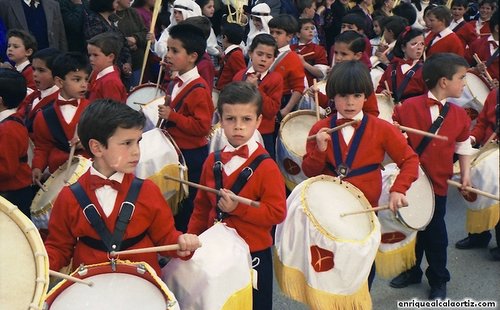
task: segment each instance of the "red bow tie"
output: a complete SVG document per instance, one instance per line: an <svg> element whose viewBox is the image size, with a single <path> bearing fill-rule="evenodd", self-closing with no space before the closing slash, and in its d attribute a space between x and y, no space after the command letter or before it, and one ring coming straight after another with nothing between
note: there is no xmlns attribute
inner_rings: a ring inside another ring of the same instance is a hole
<svg viewBox="0 0 500 310"><path fill-rule="evenodd" d="M106 185L110 186L114 189L118 191L120 190L120 188L121 184L117 181L116 180L104 179L96 175L90 175L90 190L94 191L97 189L102 187Z"/></svg>
<svg viewBox="0 0 500 310"><path fill-rule="evenodd" d="M498 48L498 44L494 41L489 41L489 42L494 48Z"/></svg>
<svg viewBox="0 0 500 310"><path fill-rule="evenodd" d="M355 121L353 119L345 118L340 118L342 119L337 119L336 122L336 126L339 126L349 122ZM358 122L351 125L351 126L355 128L357 128L359 126L360 122Z"/></svg>
<svg viewBox="0 0 500 310"><path fill-rule="evenodd" d="M58 100L57 103L59 106L68 105L74 105L72 106L78 107L78 101L77 99L73 99L73 100L66 101L62 100Z"/></svg>
<svg viewBox="0 0 500 310"><path fill-rule="evenodd" d="M176 84L179 88L180 87L183 85L183 82L178 76L173 79L174 87Z"/></svg>
<svg viewBox="0 0 500 310"><path fill-rule="evenodd" d="M436 105L440 108L438 109L441 110L442 106L441 102L438 101L433 99L428 98L426 102L427 107L429 107L429 108L435 105Z"/></svg>
<svg viewBox="0 0 500 310"><path fill-rule="evenodd" d="M221 159L223 163L227 163L233 156L239 156L243 158L248 158L249 154L248 146L246 144L238 149L235 150L231 152L232 151L227 151L221 152Z"/></svg>

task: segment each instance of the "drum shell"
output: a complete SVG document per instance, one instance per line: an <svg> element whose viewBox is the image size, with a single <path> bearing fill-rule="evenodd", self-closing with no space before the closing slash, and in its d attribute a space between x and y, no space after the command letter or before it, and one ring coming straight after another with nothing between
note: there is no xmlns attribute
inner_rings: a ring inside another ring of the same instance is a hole
<svg viewBox="0 0 500 310"><path fill-rule="evenodd" d="M135 110L140 111L142 106L149 103L157 98L162 97L166 95L164 88L153 83L147 83L136 86L132 89L127 98L126 103L127 105Z"/></svg>

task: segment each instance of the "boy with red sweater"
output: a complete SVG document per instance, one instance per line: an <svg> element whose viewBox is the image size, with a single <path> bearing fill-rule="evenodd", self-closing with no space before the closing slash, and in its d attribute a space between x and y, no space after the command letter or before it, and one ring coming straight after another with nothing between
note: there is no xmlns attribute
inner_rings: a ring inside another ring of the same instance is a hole
<svg viewBox="0 0 500 310"><path fill-rule="evenodd" d="M256 86L261 94L262 100L262 120L258 128L262 136L264 143L266 149L272 158L275 158L275 142L273 138L276 116L279 111L283 86L283 80L280 74L276 72L270 72L269 69L278 53L277 43L270 34L259 34L253 39L249 50L249 54L252 64L248 70L244 69L238 72L234 77L234 81L246 81Z"/></svg>
<svg viewBox="0 0 500 310"><path fill-rule="evenodd" d="M76 126L81 114L88 104L88 101L84 97L87 91L88 65L88 59L80 53L70 52L59 55L54 61L53 66L53 72L55 83L60 89L57 99L52 106L36 114L33 127L35 148L34 156L32 164L33 169L32 173L34 182L40 181L43 171L48 167L51 174L68 160L71 145L76 144L76 155L87 155L75 136Z"/></svg>
<svg viewBox="0 0 500 310"><path fill-rule="evenodd" d="M30 207L33 196L33 192L31 188L31 170L27 163L28 137L28 133L21 119L16 116L15 112L18 105L26 95L26 80L19 72L10 69L0 68L0 146L0 174L0 195L8 200L15 205L30 219Z"/></svg>
<svg viewBox="0 0 500 310"><path fill-rule="evenodd" d="M211 153L204 164L203 171L200 183L209 187L221 190L221 196L216 196L205 191L199 191L195 201L196 208L189 222L188 233L200 234L214 224L214 220L221 221L229 227L234 228L249 246L252 259L259 258L259 263L255 268L258 274L256 281L256 287L253 291L253 309L272 309L272 300L273 274L271 246L273 242L271 232L272 226L282 222L286 215L285 184L278 167L261 145L251 139L256 129L262 121L262 100L259 92L255 86L246 82L234 82L227 85L220 94L217 108L221 118L221 125L230 144L221 151ZM261 203L258 208L247 206L232 200L229 195L231 192ZM248 174L250 168L254 173Z"/></svg>
<svg viewBox="0 0 500 310"><path fill-rule="evenodd" d="M11 29L7 34L7 56L11 62L13 62L17 71L21 73L25 77L29 94L35 90L36 86L33 79L33 69L30 62L32 55L37 51L37 43L35 38L29 33L23 30L17 29Z"/></svg>
<svg viewBox="0 0 500 310"><path fill-rule="evenodd" d="M407 133L409 143L419 156L422 167L426 172L432 183L435 196L435 204L433 217L424 231L419 231L417 235L416 248L416 265L408 271L402 273L391 281L390 286L397 288L402 288L411 284L420 283L422 278L421 261L425 252L429 266L425 272L431 287L429 299L446 299L446 284L450 279L450 274L446 267L448 238L444 218L446 210L447 180L453 175L453 159L454 153L458 154L463 188L471 185L470 178L470 161L469 156L472 152L469 136L470 120L463 108L446 102L446 97L461 97L468 65L464 58L452 53L439 53L426 60L423 69L423 77L429 90L427 94L407 99L404 104L395 107L393 119L401 125L435 133L448 137L448 141L435 140L411 133Z"/></svg>
<svg viewBox="0 0 500 310"><path fill-rule="evenodd" d="M224 55L223 62L219 71L217 83L215 88L220 91L224 86L232 81L236 73L246 68L246 64L242 49L241 50L240 43L242 42L244 34L244 29L239 25L235 23L223 22L221 33L222 37L222 43L224 50Z"/></svg>
<svg viewBox="0 0 500 310"><path fill-rule="evenodd" d="M472 42L478 38L478 34L476 33L474 25L471 24L465 21L463 17L468 8L468 0L453 0L451 6L452 20L449 27L452 31L456 33L461 40L465 48Z"/></svg>
<svg viewBox="0 0 500 310"><path fill-rule="evenodd" d="M145 121L144 115L123 104L110 100L97 100L85 110L78 125L78 135L87 151L93 155L93 165L75 184L63 188L54 204L48 226L49 234L45 244L49 258L50 270L57 270L69 264L72 258L73 270L81 264L93 264L111 261L110 252L115 251L165 245L177 243L181 248L176 252L161 252L161 255L185 257L200 246L197 236L187 235L175 230L171 212L157 186L149 180L142 180L134 177L133 173L140 158L140 149L139 145ZM135 255L121 255L120 259L147 262L160 275L157 252Z"/></svg>
<svg viewBox="0 0 500 310"><path fill-rule="evenodd" d="M444 6L439 6L430 10L426 15L430 24L430 28L431 32L425 39L426 50L425 55L427 58L434 54L441 53L454 53L463 57L465 53L465 50L462 42L455 32L448 28L452 19L450 10Z"/></svg>

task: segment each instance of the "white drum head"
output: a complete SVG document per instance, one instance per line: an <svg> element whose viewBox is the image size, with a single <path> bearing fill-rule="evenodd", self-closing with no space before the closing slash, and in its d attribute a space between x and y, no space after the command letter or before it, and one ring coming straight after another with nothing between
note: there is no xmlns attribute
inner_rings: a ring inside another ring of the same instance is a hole
<svg viewBox="0 0 500 310"><path fill-rule="evenodd" d="M135 87L130 93L127 98L126 103L127 105L135 110L140 111L141 107L157 98L165 96L165 92L162 87L157 87L156 84L149 83L143 84Z"/></svg>
<svg viewBox="0 0 500 310"><path fill-rule="evenodd" d="M296 155L301 158L306 154L306 145L307 139L309 132L313 125L317 122L317 118L313 112L305 111L299 111L290 113L282 122L282 126L280 132L280 136L283 143L287 149Z"/></svg>
<svg viewBox="0 0 500 310"><path fill-rule="evenodd" d="M155 128L157 123L159 119L158 112L158 106L163 105L165 102L165 97L163 96L155 99L143 106L142 111L145 115L147 120L146 119L146 123L144 131L149 131L150 129Z"/></svg>
<svg viewBox="0 0 500 310"><path fill-rule="evenodd" d="M392 124L393 123L392 114L393 116L394 104L392 98L386 96L382 94L376 94L377 104L378 104L379 114L378 118L382 119Z"/></svg>
<svg viewBox="0 0 500 310"><path fill-rule="evenodd" d="M375 89L377 88L382 77L384 73L384 70L381 68L377 66L371 69L370 72L371 77L374 88Z"/></svg>

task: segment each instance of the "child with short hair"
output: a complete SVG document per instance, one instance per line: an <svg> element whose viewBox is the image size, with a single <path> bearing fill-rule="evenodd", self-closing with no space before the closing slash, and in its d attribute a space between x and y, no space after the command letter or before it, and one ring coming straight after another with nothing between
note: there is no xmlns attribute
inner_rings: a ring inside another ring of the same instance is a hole
<svg viewBox="0 0 500 310"><path fill-rule="evenodd" d="M278 49L277 44L273 37L269 34L259 34L253 39L252 44L249 49L249 54L251 62L251 66L247 69L240 70L234 77L233 81L246 81L258 87L262 100L262 120L258 128L263 140L265 148L272 158L275 158L275 144L274 135L276 116L280 108L281 98L283 86L283 81L282 77L279 73L270 71L269 70L278 53Z"/></svg>
<svg viewBox="0 0 500 310"><path fill-rule="evenodd" d="M262 146L252 139L253 134L261 122L262 118L262 102L260 94L256 86L246 82L234 82L227 85L220 94L217 108L221 118L221 125L228 139L229 145L222 150L210 154L204 164L200 183L207 186L221 190L221 196L216 196L205 191L199 191L195 201L195 210L189 222L188 233L200 234L214 224L214 220L221 221L229 227L234 228L249 246L250 253L253 259L258 259L259 263L255 268L258 274L256 278L256 287L253 291L253 309L272 309L273 272L271 247L273 243L271 232L272 226L278 224L284 220L286 215L286 201L284 180L277 165L269 156ZM238 203L230 198L229 193L237 194L252 200L259 201L260 207L256 208ZM246 172L251 165L253 172L249 177Z"/></svg>
<svg viewBox="0 0 500 310"><path fill-rule="evenodd" d="M386 65L393 61L395 61L393 51L394 47L399 36L403 31L405 31L408 24L407 20L401 17L397 16L390 16L392 17L387 17L384 26L384 30L383 34L385 44L379 46L375 54L380 62Z"/></svg>
<svg viewBox="0 0 500 310"><path fill-rule="evenodd" d="M48 253L50 269L57 270L69 264L72 258L73 270L81 264L93 264L106 262L112 259L109 255L111 251L159 246L177 243L181 247L177 252L161 252L162 255L185 257L189 255L200 246L197 236L182 233L175 230L171 211L159 189L152 181L139 179L133 174L140 157L140 142L145 121L144 115L119 102L103 99L94 101L83 113L78 125L78 134L84 147L93 156L93 163L90 169L78 179L77 183L63 188L53 206L48 226L49 234L45 244ZM146 262L160 275L157 253L144 254L121 255L120 259ZM118 227L120 222L126 222L125 227ZM105 229L99 229L99 224L103 225Z"/></svg>
<svg viewBox="0 0 500 310"><path fill-rule="evenodd" d="M425 55L427 58L436 53L454 53L463 57L465 53L464 47L459 37L451 30L448 27L451 21L451 11L445 6L437 6L429 11L426 16L429 22L431 34L425 37L426 48Z"/></svg>
<svg viewBox="0 0 500 310"><path fill-rule="evenodd" d="M88 66L88 60L84 55L74 52L70 52L59 55L54 59L52 73L54 77L55 83L60 90L56 101L49 107L36 114L33 127L35 150L32 165L32 169L33 180L35 183L41 180L42 172L48 167L51 174L68 160L71 146L75 144L76 150L75 155L79 155L88 156L75 136L77 124L80 116L90 102L84 98L87 90Z"/></svg>
<svg viewBox="0 0 500 310"><path fill-rule="evenodd" d="M221 28L222 43L224 51L224 57L220 68L217 82L215 88L220 91L226 84L230 83L237 72L245 68L246 68L246 62L240 45L244 36L244 31L243 27L235 23L223 22Z"/></svg>
<svg viewBox="0 0 500 310"><path fill-rule="evenodd" d="M7 42L7 56L11 62L13 62L17 71L23 74L26 80L29 94L35 90L36 86L33 77L33 70L30 61L32 56L37 50L37 43L35 38L29 33L23 30L17 29L10 29L7 34L8 41Z"/></svg>
<svg viewBox="0 0 500 310"><path fill-rule="evenodd" d="M119 70L115 65L123 45L122 40L112 32L106 32L96 35L87 41L87 47L90 63L92 67L92 73L90 77L87 97L90 102L95 100L104 98L113 99L120 102L125 103L127 96L127 92L121 79Z"/></svg>
<svg viewBox="0 0 500 310"><path fill-rule="evenodd" d="M353 13L349 13L342 17L341 33L347 31L351 30L356 32L362 35L365 42L364 58L368 59L367 60L367 64L369 64L369 68L371 68L371 63L369 62L369 58L371 55L371 49L372 49L371 45L370 40L366 35L366 29L365 23L363 19L359 14ZM334 55L334 46L332 46L332 50L330 51L330 55Z"/></svg>
<svg viewBox="0 0 500 310"><path fill-rule="evenodd" d="M428 299L446 299L446 284L450 279L450 274L446 267L448 239L444 217L446 210L447 181L453 174L453 159L454 153L458 154L462 187L462 193L465 193L464 188L471 185L470 176L470 161L469 156L472 152L469 136L470 120L464 109L445 101L449 97L460 97L465 85L465 77L468 67L467 61L454 53L438 53L427 59L423 68L423 77L429 91L427 94L407 99L403 105L395 106L393 120L401 125L434 133L448 137L448 141L434 140L407 131L409 144L419 156L421 165L426 172L432 183L435 197L434 211L431 221L424 231L418 231L415 251L416 255L416 265L408 271L403 272L391 281L390 285L395 288L402 288L412 284L421 283L422 273L420 265L425 251L429 266L426 273L431 289Z"/></svg>
<svg viewBox="0 0 500 310"><path fill-rule="evenodd" d="M319 33L318 35L319 24L318 26L315 19L317 7L316 0L296 0L297 9L299 13L298 21L299 21L299 31L297 32L299 35L302 24L300 22L302 20L311 20L313 27L313 33L312 38L308 41L311 41L316 44L320 44ZM292 38L290 45L298 44L299 40L298 34Z"/></svg>
<svg viewBox="0 0 500 310"><path fill-rule="evenodd" d="M451 4L452 21L451 22L449 28L455 32L462 41L465 49L471 42L477 39L478 36L475 30L473 25L465 21L463 17L468 8L468 0L453 0Z"/></svg>
<svg viewBox="0 0 500 310"><path fill-rule="evenodd" d="M22 74L14 70L4 68L0 68L0 146L0 167L0 195L15 205L30 219L30 207L33 196L33 192L31 188L31 170L27 162L28 141L29 141L28 133L21 119L15 115L17 107L26 95L26 81Z"/></svg>
<svg viewBox="0 0 500 310"><path fill-rule="evenodd" d="M386 17L382 15L377 15L379 16L374 17L373 23L373 27L375 36L374 38L370 39L370 45L372 46L372 50L371 55L374 55L379 45L381 44L385 27Z"/></svg>
<svg viewBox="0 0 500 310"><path fill-rule="evenodd" d="M180 24L169 28L168 49L166 56L166 61L173 71L177 71L178 75L169 85L167 92L171 97L169 106L159 106L159 118L165 120L163 125L178 145L186 161L188 168L188 177L191 182L199 183L203 163L208 155L207 141L206 137L211 129L211 122L214 110L213 104L207 83L200 75L196 66L205 52L206 46L206 41L202 32L198 27L190 24ZM182 231L186 231L188 221L193 209L192 203L196 194L196 189L190 189L189 197L176 216L176 227Z"/></svg>
<svg viewBox="0 0 500 310"><path fill-rule="evenodd" d="M480 0L479 3L479 18L476 20L472 20L468 22L474 29L478 35L486 35L491 32L488 21L491 20L492 14L497 10L498 0Z"/></svg>

